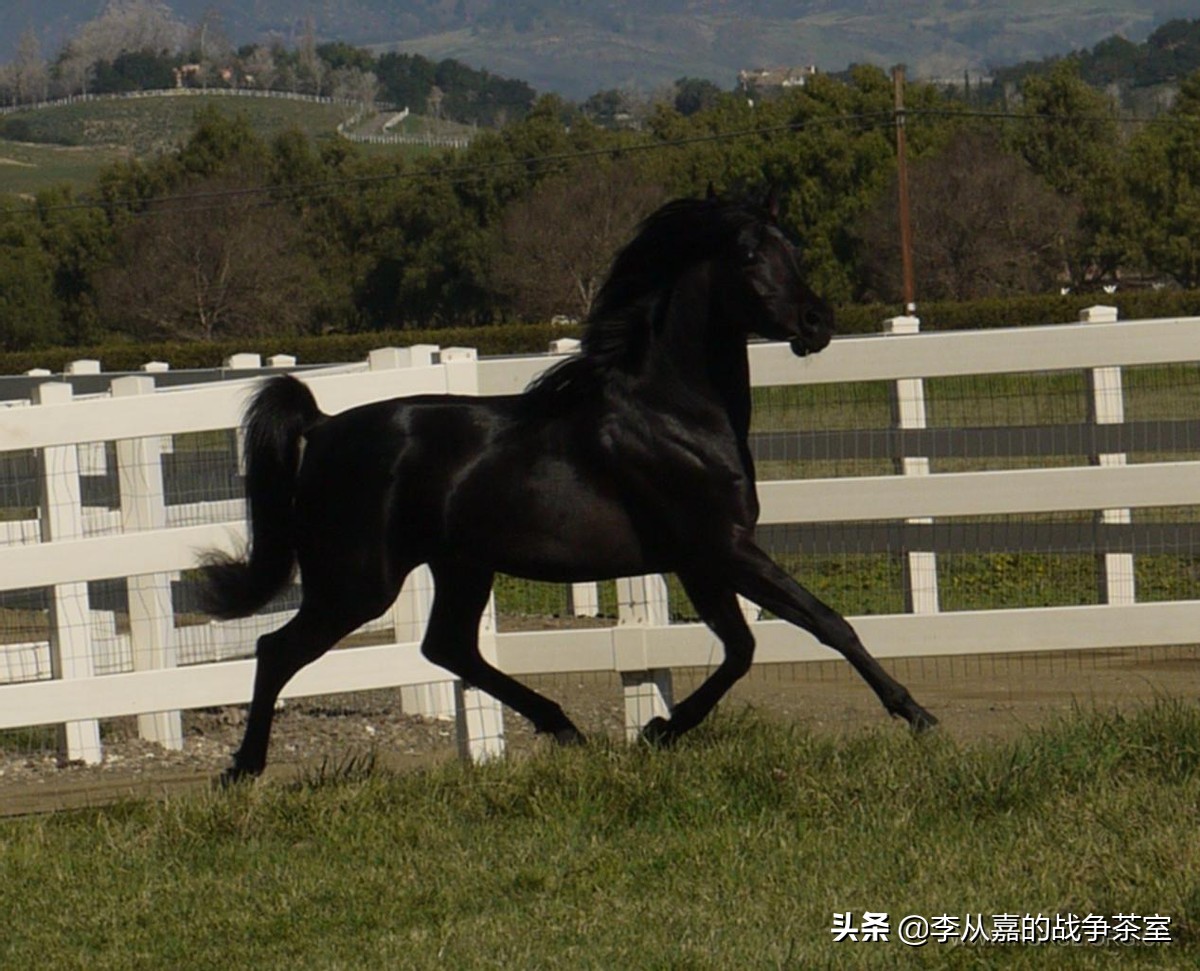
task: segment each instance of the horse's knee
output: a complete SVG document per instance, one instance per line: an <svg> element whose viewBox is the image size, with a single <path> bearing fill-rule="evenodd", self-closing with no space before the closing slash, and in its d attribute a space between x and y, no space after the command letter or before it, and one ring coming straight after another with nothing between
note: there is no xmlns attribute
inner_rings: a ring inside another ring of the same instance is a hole
<svg viewBox="0 0 1200 971"><path fill-rule="evenodd" d="M437 636L434 632L429 631L421 644L420 651L424 658L434 664L461 675L466 653L454 639Z"/></svg>
<svg viewBox="0 0 1200 971"><path fill-rule="evenodd" d="M732 638L725 644L726 654L725 667L731 679L736 680L744 676L751 668L753 661L755 649L755 641L748 631L744 637Z"/></svg>

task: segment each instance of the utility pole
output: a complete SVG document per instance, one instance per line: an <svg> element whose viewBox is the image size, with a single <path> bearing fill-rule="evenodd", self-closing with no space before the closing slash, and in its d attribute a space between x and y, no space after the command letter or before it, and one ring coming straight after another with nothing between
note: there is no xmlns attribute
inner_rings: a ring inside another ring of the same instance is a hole
<svg viewBox="0 0 1200 971"><path fill-rule="evenodd" d="M903 281L903 294L905 305L905 315L914 316L916 311L914 276L913 269L912 244L905 136L906 120L904 103L905 67L898 64L893 70L898 180L899 192L899 219Z"/></svg>

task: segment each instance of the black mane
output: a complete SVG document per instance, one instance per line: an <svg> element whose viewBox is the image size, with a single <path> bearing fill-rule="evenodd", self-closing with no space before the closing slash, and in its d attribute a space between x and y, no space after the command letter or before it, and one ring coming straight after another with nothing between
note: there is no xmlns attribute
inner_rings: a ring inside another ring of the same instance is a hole
<svg viewBox="0 0 1200 971"><path fill-rule="evenodd" d="M732 240L746 228L764 222L765 215L744 204L717 199L682 198L664 204L642 222L635 237L617 254L584 325L581 351L545 372L528 387L526 394L537 398L593 388L610 372L641 360L662 296L670 290L682 272L726 250Z"/></svg>

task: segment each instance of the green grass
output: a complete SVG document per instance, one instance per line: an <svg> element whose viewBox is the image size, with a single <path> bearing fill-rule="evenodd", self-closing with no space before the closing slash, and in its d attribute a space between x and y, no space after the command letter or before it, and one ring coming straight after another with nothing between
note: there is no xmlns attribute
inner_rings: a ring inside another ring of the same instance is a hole
<svg viewBox="0 0 1200 971"><path fill-rule="evenodd" d="M0 878L5 889L6 932L0 940L0 963L7 967L106 968L545 968L1185 968L1200 960L1200 708L1163 701L1133 714L1081 713L1014 743L969 746L882 729L845 737L813 734L749 714L719 718L671 751L602 745L474 768L452 765L419 773L388 775L363 759L292 785L264 784L143 804L0 823ZM906 914L1168 914L1173 943L1156 947L970 946L833 942L833 912Z"/></svg>
<svg viewBox="0 0 1200 971"><path fill-rule="evenodd" d="M43 189L65 183L78 190L90 186L101 169L115 160L131 157L149 157L184 143L192 130L197 111L212 105L225 114L244 116L259 135L268 140L284 130L299 129L314 139L334 137L337 126L353 112L351 107L274 98L192 95L100 100L17 113L0 118L0 194L31 195ZM431 150L420 146L363 146L372 154L426 155ZM422 130L423 119L413 118L410 123L414 130Z"/></svg>
<svg viewBox="0 0 1200 971"><path fill-rule="evenodd" d="M116 146L101 146L73 147L20 143L0 140L0 195L9 194L31 196L44 189L65 184L78 191L93 184L97 174L104 166L128 157L128 152Z"/></svg>
<svg viewBox="0 0 1200 971"><path fill-rule="evenodd" d="M261 137L269 138L282 131L297 128L313 137L330 134L353 112L349 106L274 98L197 95L109 99L55 106L8 116L5 128L15 125L25 141L80 146L120 146L140 156L171 148L185 139L193 128L196 114L207 108L215 108L223 113L244 117Z"/></svg>

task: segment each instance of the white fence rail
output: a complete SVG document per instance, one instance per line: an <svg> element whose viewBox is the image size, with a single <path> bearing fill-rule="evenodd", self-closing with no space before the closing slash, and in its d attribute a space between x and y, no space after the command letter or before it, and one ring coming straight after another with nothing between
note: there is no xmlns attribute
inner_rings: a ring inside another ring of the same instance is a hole
<svg viewBox="0 0 1200 971"><path fill-rule="evenodd" d="M43 384L32 406L0 408L0 452L34 450L42 482L37 519L7 523L0 537L0 591L49 590L49 637L1 646L0 728L62 724L65 755L88 762L102 759L97 719L138 714L141 734L169 746L181 746L180 710L248 701L251 686L253 638L281 618L262 618L234 625L181 623L172 604L171 580L194 566L198 549L233 546L244 538L240 501L227 499L182 507L165 504L160 453L173 436L234 429L254 379L155 392L150 381L135 377L116 380L109 395L72 400L66 384ZM1153 461L1132 465L1112 460L1087 466L978 472L901 474L759 483L764 523L877 521L1004 514L1200 506L1200 461ZM1200 361L1200 318L840 339L823 354L797 360L785 345L751 345L751 372L755 386L887 381L921 394L913 379L1038 371L1108 369L1099 384L1113 392L1113 368ZM934 593L916 612L853 619L877 657L1178 644L1200 641L1200 599L1139 604L1131 594L1096 605L940 613ZM491 611L485 618L483 646L511 674L615 670L625 681L629 730L671 702L668 668L714 664L721 646L703 625L668 622L665 585L655 578L620 586L621 622L611 628L497 633ZM337 649L297 675L285 695L294 696L405 686L406 703L429 713L458 717L461 748L477 757L502 750L500 708L458 688L418 654L428 600L428 577L418 571L392 610L373 626L382 644ZM502 394L520 390L558 356L478 360L472 350L419 347L377 351L362 365L305 373L324 411L335 412L369 400L420 393ZM120 508L84 513L79 486L79 446L115 441ZM775 621L755 621L759 663L827 659L830 652L802 633ZM115 578L128 582L128 624L119 628L89 607L88 583ZM596 595L584 585L572 592L578 613L595 612Z"/></svg>

